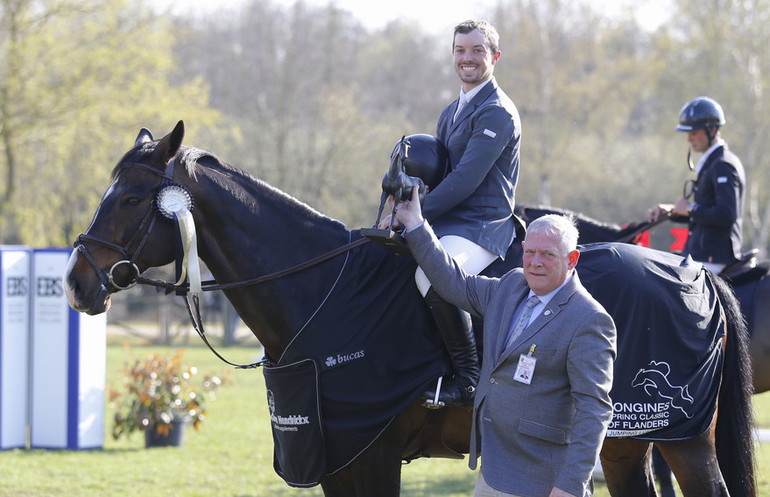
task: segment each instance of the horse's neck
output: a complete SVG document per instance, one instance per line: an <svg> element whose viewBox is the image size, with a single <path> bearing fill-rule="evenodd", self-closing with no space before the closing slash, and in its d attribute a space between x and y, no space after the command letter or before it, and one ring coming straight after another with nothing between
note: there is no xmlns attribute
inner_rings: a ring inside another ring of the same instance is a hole
<svg viewBox="0 0 770 497"><path fill-rule="evenodd" d="M260 182L246 182L237 192L230 191L216 182L204 178L199 181L199 191L194 192L196 206L194 212L199 239L198 246L201 257L218 283L239 282L270 274L295 266L347 243L350 234L341 223L320 215L305 205ZM272 358L280 354L333 281L338 268L335 264L325 263L297 274L262 284L239 287L224 291L244 322L260 340Z"/></svg>

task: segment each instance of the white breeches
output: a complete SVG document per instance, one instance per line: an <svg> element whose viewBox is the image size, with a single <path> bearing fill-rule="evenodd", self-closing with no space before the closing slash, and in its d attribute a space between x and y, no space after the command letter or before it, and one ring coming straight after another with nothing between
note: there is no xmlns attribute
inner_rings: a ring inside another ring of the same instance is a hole
<svg viewBox="0 0 770 497"><path fill-rule="evenodd" d="M449 254L466 273L474 275L478 274L492 263L498 256L486 249L462 237L454 235L446 235L439 239L440 243ZM415 273L415 281L420 292L423 297L425 296L431 285L431 284L419 266Z"/></svg>

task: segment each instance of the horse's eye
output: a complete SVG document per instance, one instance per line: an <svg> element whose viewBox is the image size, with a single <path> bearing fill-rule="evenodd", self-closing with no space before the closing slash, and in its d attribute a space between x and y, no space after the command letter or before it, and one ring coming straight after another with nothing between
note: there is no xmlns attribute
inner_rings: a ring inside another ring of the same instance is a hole
<svg viewBox="0 0 770 497"><path fill-rule="evenodd" d="M125 200L126 204L130 207L134 207L140 204L141 200L140 198L136 197L130 197Z"/></svg>

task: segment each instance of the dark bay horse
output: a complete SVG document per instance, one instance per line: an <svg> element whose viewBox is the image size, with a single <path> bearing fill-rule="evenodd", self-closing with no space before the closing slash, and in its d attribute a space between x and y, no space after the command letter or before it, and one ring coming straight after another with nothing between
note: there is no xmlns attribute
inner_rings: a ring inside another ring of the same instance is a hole
<svg viewBox="0 0 770 497"><path fill-rule="evenodd" d="M310 406L317 405L319 396L332 401L320 404L329 443L313 461L322 471L307 470L309 457L319 452L311 443L305 444L297 469L282 455L296 449L275 427L289 433L303 429L318 419L290 410L278 391L267 393L276 450L276 469L290 485L311 486L317 476L327 497L394 497L400 494L401 461L423 456L461 458L468 450L471 411L460 408L429 410L420 407L419 394L440 375L447 373L448 362L431 319L413 285L414 261L371 243L362 244L357 233L202 150L182 146L184 127L181 120L170 134L157 141L144 129L113 171L112 181L86 233L78 238L65 275L65 290L73 309L95 315L108 309L112 293L131 287L146 269L194 258L192 249L177 253L181 230L189 242L189 224L183 225L185 214L192 218L200 256L245 323L264 346L270 371L265 380L276 381L275 373L286 372L310 379L291 392L299 397L311 390ZM751 434L750 381L746 367L745 331L736 324L737 304L723 284L714 284L712 314L703 318L720 324L715 349L722 362L718 410L713 400L704 431L687 439L659 443L686 495L755 496L753 448ZM611 495L652 496L654 489L647 462L651 442L639 439L606 439L600 456ZM300 344L320 354L316 362L303 359ZM350 437L354 431L374 434L363 441ZM185 263L193 291L192 266ZM379 352L392 354L383 361L376 358ZM352 448L352 453L340 456L335 452Z"/></svg>
<svg viewBox="0 0 770 497"><path fill-rule="evenodd" d="M744 316L749 326L749 352L752 364L754 393L760 393L770 390L770 278L768 274L769 261L762 261L752 271L754 278L737 278L732 284L740 298ZM553 213L571 215L577 220L581 244L619 241L634 242L634 235L638 235L649 223L631 224L625 227L596 220L576 212L547 206L529 206L523 205L516 208L517 213L526 223L543 215Z"/></svg>

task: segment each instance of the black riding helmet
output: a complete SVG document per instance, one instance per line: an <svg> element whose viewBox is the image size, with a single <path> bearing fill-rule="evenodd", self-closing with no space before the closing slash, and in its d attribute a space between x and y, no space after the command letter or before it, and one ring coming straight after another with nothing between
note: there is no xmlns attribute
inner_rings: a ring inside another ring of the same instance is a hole
<svg viewBox="0 0 770 497"><path fill-rule="evenodd" d="M675 129L683 132L722 126L726 123L725 116L722 108L718 102L708 97L703 96L692 100L683 106L679 115L679 123Z"/></svg>
<svg viewBox="0 0 770 497"><path fill-rule="evenodd" d="M421 178L430 189L435 188L447 174L448 168L448 154L444 145L436 137L425 134L413 134L403 138L407 146L406 157L403 162L404 170L407 175ZM398 151L401 140L394 147L394 154Z"/></svg>
<svg viewBox="0 0 770 497"><path fill-rule="evenodd" d="M702 96L694 99L684 105L680 111L679 118L679 123L674 130L681 132L686 132L704 129L710 146L716 137L719 127L726 123L725 116L722 108L719 103L709 97ZM690 170L694 170L694 165L691 159L692 150L688 148L687 163Z"/></svg>

